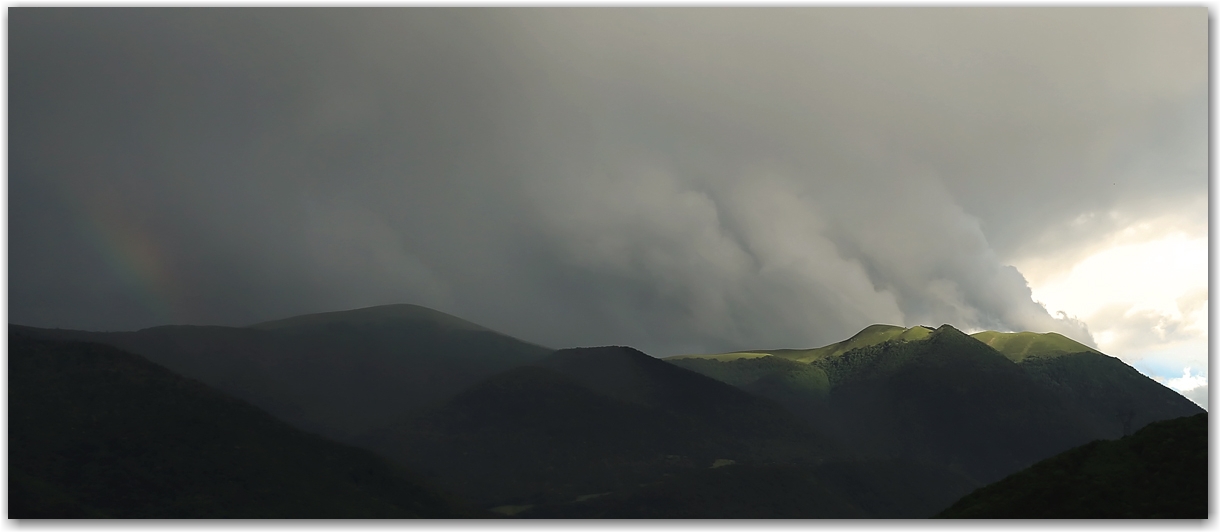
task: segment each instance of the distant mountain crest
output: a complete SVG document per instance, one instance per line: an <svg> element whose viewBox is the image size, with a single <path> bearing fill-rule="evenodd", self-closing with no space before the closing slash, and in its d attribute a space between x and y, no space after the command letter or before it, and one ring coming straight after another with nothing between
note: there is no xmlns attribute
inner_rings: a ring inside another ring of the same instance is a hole
<svg viewBox="0 0 1220 532"><path fill-rule="evenodd" d="M943 330L949 329L962 336L966 334L946 323L936 328L920 325L907 328L885 324L875 324L867 327L846 340L811 349L781 349L740 351L716 354L689 354L666 357L667 360L697 359L716 360L723 362L773 356L804 363L840 356L852 350L880 344L887 341L922 341ZM1054 357L1076 353L1090 353L1103 354L1097 350L1057 333L1013 332L982 331L969 336L986 344L1015 362L1022 362L1027 356Z"/></svg>
<svg viewBox="0 0 1220 532"><path fill-rule="evenodd" d="M304 430L349 443L367 431L450 397L487 377L516 366L535 362L552 353L551 349L526 342L442 312L411 304L398 304L299 316L242 327L163 326L134 332L98 333L20 328L28 334L42 338L84 340L108 344L142 356L169 369L250 402Z"/></svg>
<svg viewBox="0 0 1220 532"><path fill-rule="evenodd" d="M637 350L626 346L606 346L562 349L557 351L541 361L539 365L561 372L591 389L627 402L648 404L654 402L652 396L659 383L650 382L655 378L651 371L674 372L677 368Z"/></svg>
<svg viewBox="0 0 1220 532"><path fill-rule="evenodd" d="M936 329L922 325L908 328L884 324L875 324L867 327L848 339L821 347L810 349L784 349L743 351L709 355L692 354L666 357L670 360L680 360L686 358L695 358L728 361L746 358L756 358L766 356L774 356L798 362L807 363L826 358L839 356L851 350L870 346L893 340L902 341L916 341L928 338ZM941 328L952 327L943 324Z"/></svg>
<svg viewBox="0 0 1220 532"><path fill-rule="evenodd" d="M984 331L970 335L997 350L1015 362L1021 362L1028 356L1035 355L1043 357L1052 357L1075 353L1095 353L1102 354L1099 351L1054 332L1042 333L1027 332L1005 333L993 331Z"/></svg>
<svg viewBox="0 0 1220 532"><path fill-rule="evenodd" d="M334 324L369 325L380 325L406 321L417 322L427 322L454 330L495 332L490 329L448 314L425 307L408 304L392 304L341 311L302 315L289 318L269 321L248 326L248 328L267 330L278 330L313 327Z"/></svg>

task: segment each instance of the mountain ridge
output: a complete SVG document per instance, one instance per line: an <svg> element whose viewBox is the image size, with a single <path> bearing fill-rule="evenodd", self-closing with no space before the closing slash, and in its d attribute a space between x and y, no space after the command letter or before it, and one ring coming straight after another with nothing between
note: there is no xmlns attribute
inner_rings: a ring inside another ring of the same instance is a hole
<svg viewBox="0 0 1220 532"><path fill-rule="evenodd" d="M189 379L136 355L103 344L33 338L13 329L9 337L9 518L269 518L444 517L473 516L462 505L418 481L415 475L367 451L304 433L250 404Z"/></svg>
<svg viewBox="0 0 1220 532"><path fill-rule="evenodd" d="M1089 353L1104 354L1100 351L1055 332L1037 333L1027 331L1007 333L992 331L982 331L971 335L995 349L1016 362L1022 362L1027 356L1040 356L1044 357L1057 356L1076 353Z"/></svg>
<svg viewBox="0 0 1220 532"><path fill-rule="evenodd" d="M442 405L393 426L367 434L362 445L432 474L449 488L487 507L513 507L564 503L588 494L621 490L693 468L709 468L719 459L748 463L774 461L815 463L829 452L829 443L777 403L675 366L627 346L562 349L535 363L513 368L483 380Z"/></svg>
<svg viewBox="0 0 1220 532"><path fill-rule="evenodd" d="M393 305L300 316L242 327L170 325L125 332L97 332L43 329L13 325L36 337L98 342L135 353L179 373L251 402L302 429L349 443L371 428L446 399L479 380L508 368L540 359L553 351L430 309L413 305Z"/></svg>
<svg viewBox="0 0 1220 532"><path fill-rule="evenodd" d="M400 303L356 308L345 310L313 313L260 322L245 326L246 328L266 330L289 329L325 325L345 324L350 325L371 325L389 323L400 321L428 321L444 327L460 330L495 332L491 329L447 313L426 307L407 303Z"/></svg>
<svg viewBox="0 0 1220 532"><path fill-rule="evenodd" d="M754 349L708 354L682 354L663 357L668 360L692 359L733 360L740 358L755 358L765 356L775 356L806 363L830 357L840 356L850 350L878 344L887 341L913 341L922 340L939 328L918 325L906 328L885 324L874 324L865 327L848 339L813 348ZM1038 333L1030 331L1014 332L1001 332L988 330L968 334L1018 362L1032 352L1040 356L1086 352L1101 353L1100 351L1055 332ZM954 327L949 324L941 324L945 326Z"/></svg>
<svg viewBox="0 0 1220 532"><path fill-rule="evenodd" d="M1154 421L1196 413L1202 410L1179 394L1142 375L1128 365L1093 350L1065 354L1077 344L1058 335L1045 342L1033 334L1003 336L1009 355L947 324L915 338L901 336L911 329L880 325L867 328L848 340L820 348L825 355L806 363L778 356L739 358L675 357L664 360L778 401L852 447L873 456L909 456L966 469L980 482L990 482L1046 456L1097 438L1118 438ZM1061 348L1044 356L1039 350L1049 346Z"/></svg>
<svg viewBox="0 0 1220 532"><path fill-rule="evenodd" d="M1061 450L1097 438L1118 438L1156 420L1193 413L1199 408L1119 361L1061 337L1022 333L967 334L946 323L937 328L873 325L845 340L822 347L658 358L625 345L550 350L422 306L393 305L300 316L240 327L162 326L122 334L9 327L38 337L97 341L126 349L252 403L299 428L373 450L490 509L526 517L595 516L701 516L811 515L797 504L761 502L779 493L761 483L769 471L783 470L786 484L808 497L838 489L851 494L817 510L822 516L926 517L975 488ZM751 504L707 505L743 489L758 489L759 512L751 513ZM920 496L883 491L890 480L912 487ZM664 500L681 508L658 509Z"/></svg>

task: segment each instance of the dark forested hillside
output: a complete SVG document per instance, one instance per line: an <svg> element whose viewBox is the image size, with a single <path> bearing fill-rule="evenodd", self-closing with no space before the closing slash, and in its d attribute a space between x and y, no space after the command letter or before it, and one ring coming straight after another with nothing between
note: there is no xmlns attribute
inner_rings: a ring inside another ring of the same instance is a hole
<svg viewBox="0 0 1220 532"><path fill-rule="evenodd" d="M1152 423L1133 434L1113 441L1095 441L1039 462L998 482L971 493L938 515L944 518L1032 518L1044 519L1079 518L1102 519L1127 518L1155 519L1172 518L1204 519L1208 517L1207 414L1203 414Z"/></svg>
<svg viewBox="0 0 1220 532"><path fill-rule="evenodd" d="M1081 422L1088 423L1097 438L1113 439L1129 434L1153 421L1171 419L1198 413L1201 409L1185 400L1181 395L1152 380L1121 361L1056 333L1035 334L1030 332L1010 333L983 331L971 336L996 349L1025 370L1046 390L1058 396L1064 403L1076 405L1088 413Z"/></svg>
<svg viewBox="0 0 1220 532"><path fill-rule="evenodd" d="M520 367L500 374L468 390L437 409L386 430L369 433L365 445L436 475L447 486L485 505L528 505L570 501L587 494L619 490L681 471L710 467L718 460L751 463L783 462L816 463L831 453L823 437L777 404L627 348L611 348L561 350L534 366Z"/></svg>
<svg viewBox="0 0 1220 532"><path fill-rule="evenodd" d="M31 334L45 337L87 340L111 345L139 354L182 375L199 380L222 391L248 401L303 429L350 443L358 434L450 397L469 386L502 370L541 359L551 350L503 335L452 316L414 305L391 305L348 311L302 316L245 327L163 326L134 332L104 333L17 328Z"/></svg>
<svg viewBox="0 0 1220 532"><path fill-rule="evenodd" d="M472 515L465 507L422 483L410 473L368 452L302 432L240 400L225 396L200 383L179 376L136 355L105 345L35 339L12 327L9 338L9 407L8 430L9 518L355 518L456 517Z"/></svg>
<svg viewBox="0 0 1220 532"><path fill-rule="evenodd" d="M962 474L936 465L902 460L863 460L835 459L818 465L796 464L736 464L682 470L647 483L613 492L595 494L564 503L544 505L523 510L519 515L528 518L674 518L689 519L712 518L820 518L908 518L929 516L955 497L976 485Z"/></svg>

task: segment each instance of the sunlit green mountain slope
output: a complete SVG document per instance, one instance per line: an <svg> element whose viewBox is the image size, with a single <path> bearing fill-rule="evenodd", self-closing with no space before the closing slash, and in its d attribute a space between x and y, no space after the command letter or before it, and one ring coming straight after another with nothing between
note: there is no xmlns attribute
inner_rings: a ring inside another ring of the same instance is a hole
<svg viewBox="0 0 1220 532"><path fill-rule="evenodd" d="M1197 406L1118 360L1056 334L984 332L969 336L946 325L928 333L925 327L902 328L876 324L843 342L807 351L753 351L762 357L686 356L667 358L671 363L776 400L848 446L873 456L912 458L959 468L981 483L993 481L1045 457L1097 438L1118 438L1151 422L1202 412Z"/></svg>

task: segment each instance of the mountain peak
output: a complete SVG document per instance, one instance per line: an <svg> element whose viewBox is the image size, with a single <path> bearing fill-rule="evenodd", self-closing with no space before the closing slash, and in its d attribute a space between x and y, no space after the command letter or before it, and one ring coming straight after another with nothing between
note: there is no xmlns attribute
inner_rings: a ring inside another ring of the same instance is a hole
<svg viewBox="0 0 1220 532"><path fill-rule="evenodd" d="M629 346L599 346L595 347L583 347L569 348L558 350L553 353L552 358L593 359L615 359L630 360L653 359L655 358Z"/></svg>
<svg viewBox="0 0 1220 532"><path fill-rule="evenodd" d="M633 348L624 346L603 346L562 349L555 352L541 361L539 365L558 371L597 391L622 399L634 402L650 403L655 386L654 379L664 378L674 371L682 370Z"/></svg>
<svg viewBox="0 0 1220 532"><path fill-rule="evenodd" d="M881 334L899 330L905 330L903 327L894 325L884 324L873 324L866 327L851 337L852 338L877 334Z"/></svg>
<svg viewBox="0 0 1220 532"><path fill-rule="evenodd" d="M932 331L935 334L941 334L960 335L965 336L966 334L947 323L943 324Z"/></svg>

